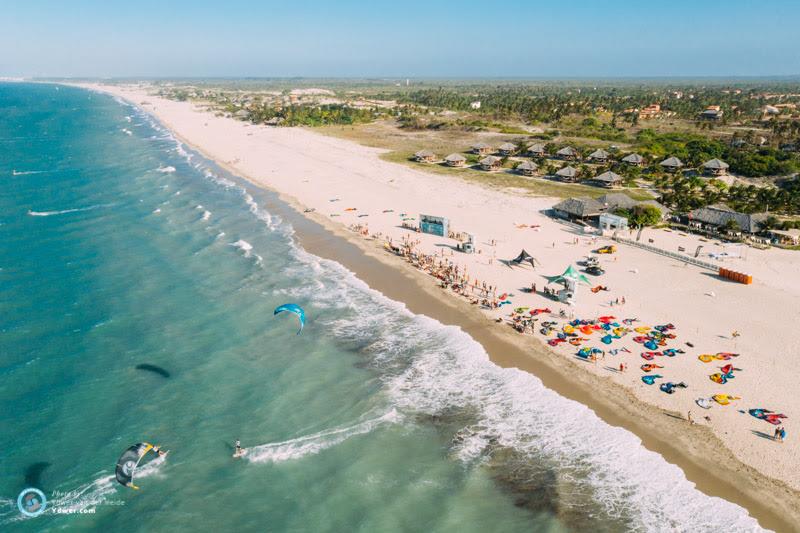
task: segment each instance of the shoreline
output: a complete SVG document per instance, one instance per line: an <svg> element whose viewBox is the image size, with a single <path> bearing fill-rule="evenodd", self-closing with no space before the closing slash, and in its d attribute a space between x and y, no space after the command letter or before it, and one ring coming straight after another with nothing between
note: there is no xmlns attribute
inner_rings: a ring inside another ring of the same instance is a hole
<svg viewBox="0 0 800 533"><path fill-rule="evenodd" d="M577 363L547 348L539 339L520 335L506 327L499 327L487 316L460 299L444 296L431 277L383 250L377 241L369 241L319 213L303 213L304 205L296 198L278 190L213 156L181 135L158 116L123 95L104 91L120 97L153 116L181 141L235 175L257 187L272 191L284 205L276 204L268 207L292 223L298 243L309 252L342 264L368 285L391 299L401 302L412 312L429 316L444 324L458 326L484 347L491 361L503 367L515 367L535 375L550 389L565 397L586 405L608 424L621 427L637 435L645 448L660 454L669 462L679 466L700 491L742 505L764 527L780 531L792 531L800 521L797 491L743 463L732 454L709 428L699 425L689 426L680 414L670 412L636 398L632 392L609 378L593 374Z"/></svg>

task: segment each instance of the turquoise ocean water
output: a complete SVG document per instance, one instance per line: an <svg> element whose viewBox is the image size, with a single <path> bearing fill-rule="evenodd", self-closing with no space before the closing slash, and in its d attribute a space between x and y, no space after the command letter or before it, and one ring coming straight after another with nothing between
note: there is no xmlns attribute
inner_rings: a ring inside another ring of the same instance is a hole
<svg viewBox="0 0 800 533"><path fill-rule="evenodd" d="M758 526L741 507L698 493L677 468L642 448L636 436L601 422L591 411L544 388L536 377L491 365L481 347L459 330L416 315L365 286L340 265L311 256L295 244L290 226L265 208L277 199L227 174L181 144L146 114L111 97L75 88L41 84L0 84L0 531L296 531L754 531ZM139 492L122 487L112 478L115 462L124 449L140 440L162 444L171 454L138 470ZM29 485L41 489L49 500L45 514L27 519L17 511L16 496ZM309 321L299 337L295 316L272 316L275 305L293 301L305 307ZM251 450L245 460L232 460L232 442L238 438Z"/></svg>

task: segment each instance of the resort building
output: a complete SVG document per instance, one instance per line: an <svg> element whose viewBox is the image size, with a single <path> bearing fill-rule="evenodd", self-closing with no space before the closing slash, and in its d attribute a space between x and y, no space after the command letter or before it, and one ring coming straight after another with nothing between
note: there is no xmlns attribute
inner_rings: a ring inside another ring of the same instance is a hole
<svg viewBox="0 0 800 533"><path fill-rule="evenodd" d="M636 153L632 153L622 158L622 162L632 166L638 166L640 167L644 165L644 158L640 155Z"/></svg>
<svg viewBox="0 0 800 533"><path fill-rule="evenodd" d="M453 167L462 167L466 164L467 158L463 155L459 153L454 153L449 155L445 159L445 165Z"/></svg>
<svg viewBox="0 0 800 533"><path fill-rule="evenodd" d="M612 211L620 209L630 210L639 203L626 194L620 193L609 193L597 198L597 201L601 203L607 211Z"/></svg>
<svg viewBox="0 0 800 533"><path fill-rule="evenodd" d="M717 229L732 227L741 231L752 234L757 233L760 229L761 225L769 215L767 213L745 214L734 211L724 204L716 204L691 211L687 216L690 225L705 228Z"/></svg>
<svg viewBox="0 0 800 533"><path fill-rule="evenodd" d="M670 210L654 200L638 201L623 193L610 193L595 199L580 197L567 199L555 205L552 210L554 216L573 220L579 219L584 221L605 215L613 215L615 211L620 210L630 211L638 206L651 205L660 210L662 219L668 218ZM615 222L607 218L605 222ZM618 225L614 223L610 226Z"/></svg>
<svg viewBox="0 0 800 533"><path fill-rule="evenodd" d="M541 143L536 143L531 145L527 149L527 154L532 157L542 158L546 156L546 151L545 144Z"/></svg>
<svg viewBox="0 0 800 533"><path fill-rule="evenodd" d="M556 155L560 158L564 160L574 160L578 159L580 155L578 151L574 148L570 146L567 146L557 151Z"/></svg>
<svg viewBox="0 0 800 533"><path fill-rule="evenodd" d="M558 170L555 174L561 181L568 182L578 182L578 170L573 167L568 165Z"/></svg>
<svg viewBox="0 0 800 533"><path fill-rule="evenodd" d="M429 150L423 149L424 150L417 151L414 155L415 161L419 162L430 163L434 161L436 156L433 152Z"/></svg>
<svg viewBox="0 0 800 533"><path fill-rule="evenodd" d="M609 188L619 187L622 185L624 178L621 176L611 171L607 171L595 177L591 180L599 185Z"/></svg>
<svg viewBox="0 0 800 533"><path fill-rule="evenodd" d="M520 173L527 176L534 176L538 169L538 165L531 161L524 161L517 166L516 170Z"/></svg>
<svg viewBox="0 0 800 533"><path fill-rule="evenodd" d="M589 218L598 216L605 211L604 206L594 199L586 197L581 197L577 198L570 198L562 201L552 207L553 214L558 217L570 220L583 220Z"/></svg>
<svg viewBox="0 0 800 533"><path fill-rule="evenodd" d="M715 158L706 162L702 165L704 172L711 175L717 176L726 174L729 167L729 165L720 159Z"/></svg>
<svg viewBox="0 0 800 533"><path fill-rule="evenodd" d="M701 118L709 120L717 120L721 119L724 113L719 105L713 105L707 107L701 114Z"/></svg>
<svg viewBox="0 0 800 533"><path fill-rule="evenodd" d="M628 219L622 216L616 215L609 213L604 213L599 216L598 223L599 228L604 231L624 231L628 230Z"/></svg>
<svg viewBox="0 0 800 533"><path fill-rule="evenodd" d="M638 110L638 119L652 119L657 118L661 116L661 108L659 104L651 104L642 109Z"/></svg>
<svg viewBox="0 0 800 533"><path fill-rule="evenodd" d="M486 143L479 142L472 145L472 150L474 154L481 155L486 155L490 154L493 150L492 146Z"/></svg>
<svg viewBox="0 0 800 533"><path fill-rule="evenodd" d="M504 156L508 156L512 155L517 152L518 147L512 143L507 142L502 144L498 147L499 153Z"/></svg>
<svg viewBox="0 0 800 533"><path fill-rule="evenodd" d="M661 162L660 165L665 171L670 172L675 172L681 169L684 165L682 161L676 157L673 156L666 159Z"/></svg>
<svg viewBox="0 0 800 533"><path fill-rule="evenodd" d="M502 169L502 162L501 158L494 156L490 155L480 160L479 163L482 170L489 171L496 171Z"/></svg>
<svg viewBox="0 0 800 533"><path fill-rule="evenodd" d="M590 154L588 157L589 160L596 163L604 163L608 161L610 154L606 151L602 149L598 149Z"/></svg>

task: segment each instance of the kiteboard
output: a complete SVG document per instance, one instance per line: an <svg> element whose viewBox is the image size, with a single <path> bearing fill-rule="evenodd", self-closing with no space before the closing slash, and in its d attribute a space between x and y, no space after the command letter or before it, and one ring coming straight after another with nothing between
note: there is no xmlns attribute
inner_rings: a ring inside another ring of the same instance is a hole
<svg viewBox="0 0 800 533"><path fill-rule="evenodd" d="M235 451L233 455L231 456L234 458L239 458L243 457L248 453L248 449L242 447L239 451Z"/></svg>

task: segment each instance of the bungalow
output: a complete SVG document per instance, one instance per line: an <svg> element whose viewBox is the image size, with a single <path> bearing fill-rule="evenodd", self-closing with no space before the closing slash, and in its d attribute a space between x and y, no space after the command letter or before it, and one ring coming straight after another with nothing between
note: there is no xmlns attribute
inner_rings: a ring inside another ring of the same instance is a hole
<svg viewBox="0 0 800 533"><path fill-rule="evenodd" d="M639 167L644 165L644 158L640 155L636 153L632 153L622 158L622 162L632 166L639 166Z"/></svg>
<svg viewBox="0 0 800 533"><path fill-rule="evenodd" d="M422 163L430 163L434 161L436 157L434 153L430 150L422 149L424 150L417 151L414 155L415 161Z"/></svg>
<svg viewBox="0 0 800 533"><path fill-rule="evenodd" d="M516 170L520 173L527 176L534 176L538 168L537 164L531 161L524 161L517 166Z"/></svg>
<svg viewBox="0 0 800 533"><path fill-rule="evenodd" d="M599 185L604 186L610 188L617 187L621 186L624 179L623 177L611 171L607 171L595 177L591 180Z"/></svg>
<svg viewBox="0 0 800 533"><path fill-rule="evenodd" d="M639 203L639 202L633 199L629 196L623 193L608 193L596 199L609 211L613 211L619 209L623 209L627 210L631 209Z"/></svg>
<svg viewBox="0 0 800 533"><path fill-rule="evenodd" d="M462 167L466 164L467 158L463 155L459 153L454 153L447 156L444 161L447 166L454 167Z"/></svg>
<svg viewBox="0 0 800 533"><path fill-rule="evenodd" d="M574 148L570 146L567 146L557 151L556 155L560 158L564 160L577 160L580 156L579 152Z"/></svg>
<svg viewBox="0 0 800 533"><path fill-rule="evenodd" d="M518 147L511 143L507 142L502 144L498 147L500 155L507 156L513 155L517 151Z"/></svg>
<svg viewBox="0 0 800 533"><path fill-rule="evenodd" d="M566 219L583 219L598 216L604 211L604 207L596 200L586 197L581 197L577 198L569 198L553 206L552 210L555 216Z"/></svg>
<svg viewBox="0 0 800 533"><path fill-rule="evenodd" d="M472 150L474 154L481 155L486 155L490 154L493 150L492 146L486 143L479 142L472 145Z"/></svg>
<svg viewBox="0 0 800 533"><path fill-rule="evenodd" d="M479 161L480 166L483 170L488 171L496 171L502 169L502 162L501 158L494 156L487 156Z"/></svg>
<svg viewBox="0 0 800 533"><path fill-rule="evenodd" d="M545 144L541 143L536 143L531 145L527 149L527 154L532 157L542 158L546 156L546 151Z"/></svg>
<svg viewBox="0 0 800 533"><path fill-rule="evenodd" d="M602 149L598 149L590 154L587 159L597 163L605 163L611 155L608 152Z"/></svg>
<svg viewBox="0 0 800 533"><path fill-rule="evenodd" d="M717 176L726 174L729 167L729 165L720 159L715 158L705 162L702 166L705 173L712 175Z"/></svg>
<svg viewBox="0 0 800 533"><path fill-rule="evenodd" d="M683 162L678 158L673 156L666 159L661 162L660 166L664 168L665 171L670 172L675 172L679 170L684 166Z"/></svg>
<svg viewBox="0 0 800 533"><path fill-rule="evenodd" d="M717 120L721 119L724 113L719 105L713 105L707 107L701 114L701 118L709 120Z"/></svg>
<svg viewBox="0 0 800 533"><path fill-rule="evenodd" d="M766 213L746 214L737 212L722 204L717 204L697 209L690 212L687 217L690 224L702 226L707 226L718 229L733 224L744 232L752 234L757 233L760 229L761 224L769 215Z"/></svg>
<svg viewBox="0 0 800 533"><path fill-rule="evenodd" d="M558 170L555 174L561 181L568 182L578 182L578 170L573 167L568 165Z"/></svg>

